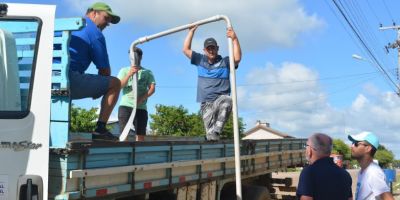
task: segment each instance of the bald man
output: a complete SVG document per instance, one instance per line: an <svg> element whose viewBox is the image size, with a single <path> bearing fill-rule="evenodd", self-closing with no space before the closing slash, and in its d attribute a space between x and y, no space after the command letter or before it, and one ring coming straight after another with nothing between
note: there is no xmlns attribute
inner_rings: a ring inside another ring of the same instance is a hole
<svg viewBox="0 0 400 200"><path fill-rule="evenodd" d="M351 190L352 181L351 177L347 171L337 166L330 157L332 149L332 138L325 134L317 133L309 137L305 146L306 150L305 155L310 164L309 166L304 168L301 172L296 194L300 200L352 200L352 188Z"/></svg>

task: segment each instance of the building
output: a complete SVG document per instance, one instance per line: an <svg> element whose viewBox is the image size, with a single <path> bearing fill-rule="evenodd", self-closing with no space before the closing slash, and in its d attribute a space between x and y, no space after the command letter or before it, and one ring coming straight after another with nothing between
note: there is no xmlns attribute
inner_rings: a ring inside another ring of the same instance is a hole
<svg viewBox="0 0 400 200"><path fill-rule="evenodd" d="M291 138L295 138L277 130L271 128L269 123L262 123L262 122L258 120L255 127L252 128L244 133L245 137L241 139L245 140L250 139L256 140L259 139L274 139Z"/></svg>

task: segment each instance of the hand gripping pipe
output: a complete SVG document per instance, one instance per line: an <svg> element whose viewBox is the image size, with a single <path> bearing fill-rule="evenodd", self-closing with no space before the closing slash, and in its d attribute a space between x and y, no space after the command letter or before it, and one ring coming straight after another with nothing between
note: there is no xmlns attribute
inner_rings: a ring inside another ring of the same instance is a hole
<svg viewBox="0 0 400 200"><path fill-rule="evenodd" d="M234 130L234 143L235 165L236 187L236 192L237 200L242 200L241 174L240 157L240 151L238 121L237 96L236 83L236 73L234 61L233 50L233 46L232 39L228 37L229 56L230 68L230 83L231 87L232 107L233 120ZM157 38L158 38L178 32L188 29L194 25L198 25L198 26L217 21L223 20L227 23L227 28L232 27L230 20L227 16L223 15L217 15L212 17L205 19L192 23L180 26L170 29L148 36L142 37L133 42L130 47L130 58L131 64L135 63L135 54L133 50L138 44L141 44ZM135 112L132 113L123 131L122 135L128 133L133 123ZM137 79L136 73L134 79L138 80ZM137 91L134 88L133 91Z"/></svg>

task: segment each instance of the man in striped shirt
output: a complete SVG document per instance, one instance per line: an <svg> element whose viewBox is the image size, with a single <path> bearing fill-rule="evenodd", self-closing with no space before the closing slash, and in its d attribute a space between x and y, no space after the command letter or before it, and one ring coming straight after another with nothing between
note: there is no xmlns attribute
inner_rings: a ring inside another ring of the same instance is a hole
<svg viewBox="0 0 400 200"><path fill-rule="evenodd" d="M206 139L214 141L219 139L225 123L229 118L232 107L232 100L230 96L230 83L229 78L230 68L229 57L223 57L218 54L219 46L214 38L209 38L204 41L204 54L199 53L191 50L191 45L194 33L198 26L194 26L190 28L183 45L183 53L191 60L191 64L197 66L198 75L197 96L197 100L201 105L201 113L205 129L206 129ZM236 69L238 65L241 59L241 48L236 34L232 28L227 28L227 37L231 38L233 43L233 58Z"/></svg>

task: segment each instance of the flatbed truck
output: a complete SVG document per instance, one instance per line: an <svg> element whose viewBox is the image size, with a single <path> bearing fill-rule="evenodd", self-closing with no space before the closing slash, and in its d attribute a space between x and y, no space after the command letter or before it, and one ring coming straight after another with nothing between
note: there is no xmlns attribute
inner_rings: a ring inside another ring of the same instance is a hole
<svg viewBox="0 0 400 200"><path fill-rule="evenodd" d="M232 140L213 141L158 141L136 142L111 142L91 141L91 133L74 133L70 131L70 117L71 101L69 94L67 73L69 61L68 46L71 31L81 29L85 24L83 18L55 19L55 6L48 5L18 4L0 4L0 148L0 200L39 200L48 199L61 200L84 199L132 199L229 200L236 199L235 188L235 179L234 144ZM291 180L275 180L270 173L305 164L304 151L305 139L275 139L273 140L253 140L240 142L240 156L243 199L256 200L269 199L274 190L272 183L284 182L288 187Z"/></svg>

